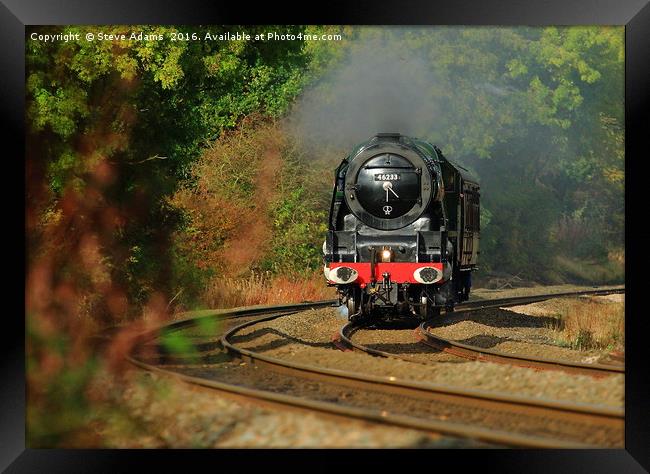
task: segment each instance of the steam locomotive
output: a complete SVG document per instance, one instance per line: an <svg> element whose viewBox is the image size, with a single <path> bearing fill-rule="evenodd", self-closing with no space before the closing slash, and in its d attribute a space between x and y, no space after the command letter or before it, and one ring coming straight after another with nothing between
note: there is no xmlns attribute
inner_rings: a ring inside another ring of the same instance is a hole
<svg viewBox="0 0 650 474"><path fill-rule="evenodd" d="M443 155L439 148L425 141L393 133L380 133L355 148L337 167L329 216L328 231L323 247L325 276L329 286L336 286L340 305L346 304L349 319L378 315L381 319L408 318L427 319L439 314L442 308L453 310L454 305L468 299L471 287L471 272L477 269L480 232L480 189L477 180L473 179L465 168L453 163Z"/></svg>

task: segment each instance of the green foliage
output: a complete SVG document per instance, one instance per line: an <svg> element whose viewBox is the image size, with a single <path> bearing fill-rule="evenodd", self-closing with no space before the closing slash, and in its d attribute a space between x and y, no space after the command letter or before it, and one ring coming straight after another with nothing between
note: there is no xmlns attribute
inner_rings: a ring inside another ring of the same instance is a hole
<svg viewBox="0 0 650 474"><path fill-rule="evenodd" d="M485 204L481 204L480 215L480 222L481 230L485 230L485 229L490 223L492 219L493 215L491 211L489 210Z"/></svg>
<svg viewBox="0 0 650 474"><path fill-rule="evenodd" d="M551 229L549 225L557 211L557 202L549 197L547 193L532 186L525 182L498 182L499 192L491 193L490 183L484 183L482 190L485 207L499 210L493 213L488 226L482 224L481 245L481 266L508 272L539 281L543 279L543 271L553 266L554 247L551 237ZM510 196L518 196L515 201Z"/></svg>
<svg viewBox="0 0 650 474"><path fill-rule="evenodd" d="M51 327L47 330L34 322L33 315L27 314L26 336L28 341L26 359L27 378L30 387L26 414L28 427L27 434L27 445L32 448L43 447L55 447L68 436L79 432L87 427L90 405L86 392L100 363L96 356L75 358L72 336L59 332L53 332Z"/></svg>
<svg viewBox="0 0 650 474"><path fill-rule="evenodd" d="M53 191L60 195L67 183L67 179L75 168L76 162L76 155L69 149L61 153L57 159L49 164L48 174L50 175L50 185Z"/></svg>
<svg viewBox="0 0 650 474"><path fill-rule="evenodd" d="M181 279L202 284L210 276L170 240L170 234L179 229L190 235L206 232L166 202L182 182L191 188L197 179L192 166L211 142L255 112L274 119L287 113L300 93L342 63L354 49L370 43L397 55L423 58L430 86L422 98L445 111L421 122L421 136L441 146L445 154L476 170L484 186L482 220L482 267L509 270L526 267L529 273L548 271L555 252L602 259L613 248L621 247L623 232L623 180L624 176L623 83L624 35L621 27L475 28L358 28L334 26L236 26L229 27L105 26L102 32L117 34L138 30L150 35L165 35L163 41L84 41L85 32L97 30L95 26L29 28L40 33L79 32L82 40L66 42L26 41L28 145L43 164L53 202L69 188L84 193L97 163L110 162L119 176L102 193L104 204L128 211L124 223L115 230L115 243L105 247L114 282L127 286L133 302L142 303L155 289L174 295L178 285L169 282L169 275L186 275ZM262 268L275 272L319 267L328 188L313 189L308 180L294 177L307 168L292 162L281 176L282 193L272 207L273 239ZM343 33L344 41L169 41L171 33L222 33L237 30L253 36L271 31L310 34ZM253 165L227 177L219 191L235 202L245 200L255 188ZM319 85L330 99L338 93L323 80ZM578 238L581 232L566 232L574 227L591 230L588 238ZM209 245L214 251L228 234L226 230ZM225 157L220 165L230 170L237 157ZM196 298L188 288L182 298Z"/></svg>
<svg viewBox="0 0 650 474"><path fill-rule="evenodd" d="M607 260L598 262L591 261L580 258L562 256L558 256L554 262L554 269L565 278L574 282L591 285L598 284L618 284L624 281L625 271L623 263L619 263Z"/></svg>
<svg viewBox="0 0 650 474"><path fill-rule="evenodd" d="M338 31L341 27L268 26L198 27L142 26L102 26L101 33L117 35L138 31L151 36L163 35L163 40L85 41L86 32L98 33L98 28L91 26L30 28L26 40L28 146L29 152L45 170L52 201L56 202L69 187L83 194L88 186L96 186L92 175L98 163L109 162L118 176L101 193L105 202L126 212L125 224L116 229L113 243L104 248L111 263L113 281L128 287L132 302L141 303L155 290L169 292L167 277L172 265L188 267L187 263L172 260L168 238L181 222L180 213L164 203L181 182L191 177L190 168L205 146L226 130L236 127L243 117L253 113L274 117L282 115L305 85L316 78L337 55L336 42L272 41L171 41L171 35L195 33L201 38L207 32L218 34L236 30L254 35L275 31L296 34ZM32 31L39 33L79 33L79 41L43 42L28 39ZM237 184L243 194L251 190L245 184L249 176Z"/></svg>
<svg viewBox="0 0 650 474"><path fill-rule="evenodd" d="M214 273L214 269L210 267L204 268L197 266L195 259L194 254L183 250L176 241L173 241L170 251L170 256L172 264L172 291L176 292L183 291L178 300L179 303L184 303L185 307L195 308L200 306L200 296L206 284Z"/></svg>
<svg viewBox="0 0 650 474"><path fill-rule="evenodd" d="M160 336L162 347L172 355L182 357L189 360L198 360L198 353L196 348L190 338L176 330L167 330Z"/></svg>
<svg viewBox="0 0 650 474"><path fill-rule="evenodd" d="M285 187L280 198L272 210L274 231L271 253L264 263L263 268L278 273L308 273L322 265L322 252L321 248L327 228L326 224L327 213L322 210L315 210L310 206L305 185L297 184L295 188L291 189L291 185Z"/></svg>
<svg viewBox="0 0 650 474"><path fill-rule="evenodd" d="M623 138L623 83L624 35L621 27L475 28L444 27L391 32L382 46L392 50L408 47L411 55L431 58L431 102L444 105L445 113L429 124L423 136L440 145L447 155L480 171L483 204L491 211L482 213L481 265L485 268L519 273L522 268L530 275L550 270L555 265L550 255L559 253L581 258L607 259L607 252L622 245L624 222L623 201L624 153ZM579 211L578 225L584 229L584 233L556 232L555 227L567 216L573 216Z"/></svg>
<svg viewBox="0 0 650 474"><path fill-rule="evenodd" d="M212 336L216 333L219 328L219 322L213 317L211 316L209 317L198 318L196 321L197 326L202 334L204 334Z"/></svg>
<svg viewBox="0 0 650 474"><path fill-rule="evenodd" d="M572 343L572 348L580 350L587 350L591 349L596 346L595 342L593 339L593 335L590 331L585 329L581 329L575 339Z"/></svg>
<svg viewBox="0 0 650 474"><path fill-rule="evenodd" d="M271 204L269 212L273 225L273 232L270 251L262 263L261 269L278 274L308 274L322 267L322 246L327 230L327 220L331 188L331 171L322 163L315 163L313 156L296 147L295 143L290 141L282 151L283 165L277 185L278 189L277 197Z"/></svg>
<svg viewBox="0 0 650 474"><path fill-rule="evenodd" d="M28 79L27 87L33 91L34 107L30 110L35 129L40 130L48 126L57 134L64 138L71 136L77 129L77 120L88 116L87 92L81 88L73 87L66 89L49 90L40 86L42 79L33 74Z"/></svg>

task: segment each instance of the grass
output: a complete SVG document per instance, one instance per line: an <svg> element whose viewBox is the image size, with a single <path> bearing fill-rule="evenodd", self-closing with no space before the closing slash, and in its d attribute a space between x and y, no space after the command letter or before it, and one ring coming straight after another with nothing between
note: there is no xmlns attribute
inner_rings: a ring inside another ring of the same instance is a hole
<svg viewBox="0 0 650 474"><path fill-rule="evenodd" d="M616 350L620 351L624 350L624 304L610 301L592 298L579 298L568 300L559 308L556 314L556 322L550 327L556 334L556 340L559 345L579 350L590 350L594 349L611 351Z"/></svg>
<svg viewBox="0 0 650 474"><path fill-rule="evenodd" d="M589 262L558 255L556 259L557 268L556 273L561 274L563 280L587 284L616 284L624 282L624 259L617 255L611 255L606 259L599 262Z"/></svg>
<svg viewBox="0 0 650 474"><path fill-rule="evenodd" d="M327 287L321 272L316 274L289 276L272 276L268 274L251 274L247 279L225 278L215 278L208 285L204 294L204 300L208 308L221 308L256 305L268 305L308 301L314 301L335 298L335 292L333 288Z"/></svg>

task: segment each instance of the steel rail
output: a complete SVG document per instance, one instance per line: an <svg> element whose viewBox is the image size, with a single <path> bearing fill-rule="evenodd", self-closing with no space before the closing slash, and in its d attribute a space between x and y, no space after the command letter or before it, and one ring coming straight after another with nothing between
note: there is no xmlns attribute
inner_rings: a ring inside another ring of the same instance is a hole
<svg viewBox="0 0 650 474"><path fill-rule="evenodd" d="M565 361L557 359L508 354L460 343L433 335L429 330L432 320L422 322L416 331L420 341L433 348L460 357L472 360L501 363L542 370L560 370L568 372L584 374L599 377L615 374L625 373L624 367L617 365L593 364ZM581 296L594 296L623 293L625 288L614 288L606 290L592 290L538 295L527 297L517 297L475 301L462 304L457 306L455 312L467 312L499 307L505 307L524 304L528 304L558 297ZM417 361L410 357L368 347L353 341L351 336L357 331L368 327L368 324L359 324L352 322L341 327L334 342L340 345L361 351L375 356L402 359L410 362L423 363L427 362Z"/></svg>
<svg viewBox="0 0 650 474"><path fill-rule="evenodd" d="M280 316L267 316L241 324L227 331L221 338L222 345L228 352L262 367L266 367L272 370L326 382L385 393L393 393L434 402L463 404L469 407L502 412L508 415L538 416L560 420L564 423L571 421L587 425L605 426L622 430L624 414L622 409L565 402L470 389L403 380L393 377L382 377L298 363L268 356L237 346L230 341L238 332L250 326L274 319ZM475 426L464 426L465 436L476 437L485 441L500 442L504 440L505 433L488 431L478 433ZM528 436L508 433L509 442L519 446L532 446L539 441ZM545 440L544 446L565 447L574 443L561 440ZM446 431L444 426L436 428L441 432L451 434L458 433L458 424L454 429L454 433Z"/></svg>
<svg viewBox="0 0 650 474"><path fill-rule="evenodd" d="M330 415L342 416L366 421L412 429L439 435L443 433L461 438L479 439L507 446L538 448L557 448L576 449L594 448L593 445L581 443L563 442L541 437L513 435L507 432L499 432L483 428L432 420L423 420L419 418L401 415L391 414L383 410L377 410L346 406L333 403L307 399L284 394L251 388L188 375L176 371L165 369L128 357L130 362L141 369L175 378L183 382L213 389L220 391L290 408L302 408Z"/></svg>
<svg viewBox="0 0 650 474"><path fill-rule="evenodd" d="M457 356L473 360L502 363L541 370L560 370L571 373L585 374L600 377L613 374L621 374L625 372L624 366L620 365L592 364L567 361L559 359L509 354L493 350L465 344L437 336L428 331L431 327L431 321L425 321L419 327L417 331L423 343L435 348ZM616 288L607 290L591 290L580 292L571 292L553 296L553 297L584 296L593 296L624 293L624 288ZM502 306L513 306L507 300ZM519 305L528 303L515 303Z"/></svg>
<svg viewBox="0 0 650 474"><path fill-rule="evenodd" d="M266 315L273 313L294 313L301 310L331 306L336 305L337 299L312 302L306 302L283 305L268 305L246 306L238 307L230 309L218 310L212 309L183 312L177 315L178 319L171 321L148 330L140 334L141 337L154 337L164 330L176 330L195 325L202 320L216 319L220 321Z"/></svg>
<svg viewBox="0 0 650 474"><path fill-rule="evenodd" d="M224 310L198 310L180 313L177 315L178 319L166 323L140 332L135 338L138 342L137 347L140 348L146 347L147 343L155 340L159 335L198 325L205 320L211 320L224 321L236 319L243 319L255 316L261 316L271 314L278 316L282 316L292 314L301 310L331 306L336 304L337 300L322 300L324 301L298 303L283 305L263 305L236 307L236 308ZM126 358L132 364L135 360L130 352ZM179 359L178 355L174 355L173 359ZM164 357L168 354L162 354ZM189 364L181 364L185 366Z"/></svg>
<svg viewBox="0 0 650 474"><path fill-rule="evenodd" d="M438 350L471 360L506 364L538 370L560 370L566 372L601 377L616 374L622 374L626 371L622 365L610 365L594 363L585 363L569 361L559 359L539 357L505 353L493 350L465 344L437 336L430 332L428 322L424 322L417 328L417 333L423 343Z"/></svg>
<svg viewBox="0 0 650 474"><path fill-rule="evenodd" d="M379 387L390 392L413 395L425 394L426 398L458 402L459 397L502 408L512 402L505 395L473 390L459 390L452 387L438 387L427 384L400 381L392 377L385 378L349 373L332 369L320 369L316 367L288 367L285 362L236 347L228 342L228 337L249 325L287 315L300 310L336 305L336 300L329 300L289 305L273 306L241 307L226 311L207 310L184 313L183 318L144 332L139 335L143 339L153 339L162 331L180 329L194 325L202 319L213 318L220 320L268 315L240 325L223 335L220 341L230 353L288 372L304 376L310 373L338 384L351 384L358 387L361 379L366 378L365 383L375 388ZM444 421L428 420L381 411L307 399L192 376L164 368L138 359L132 352L125 357L133 365L146 370L173 376L186 382L281 405L305 408L331 414L351 417L430 432L477 439L511 446L561 448L594 447L586 444L535 436L523 435ZM623 423L622 410L582 405L568 405L549 400L527 399L520 398L518 407L526 410L526 414L536 413L560 412L566 417L622 429Z"/></svg>
<svg viewBox="0 0 650 474"><path fill-rule="evenodd" d="M460 304L455 307L455 312L468 311L472 311L497 307L505 307L528 304L543 301L548 299L555 298L578 296L604 296L612 294L620 294L625 293L625 287L615 287L608 289L585 290L579 291L539 294L539 295L521 296L493 299L478 300Z"/></svg>

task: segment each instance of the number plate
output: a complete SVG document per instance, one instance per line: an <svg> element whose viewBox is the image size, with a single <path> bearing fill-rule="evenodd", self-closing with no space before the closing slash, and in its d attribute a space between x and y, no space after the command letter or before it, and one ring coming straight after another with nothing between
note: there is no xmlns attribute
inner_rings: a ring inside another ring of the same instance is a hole
<svg viewBox="0 0 650 474"><path fill-rule="evenodd" d="M375 181L396 181L401 179L401 175L398 173L383 173L379 174L375 174L374 177Z"/></svg>

